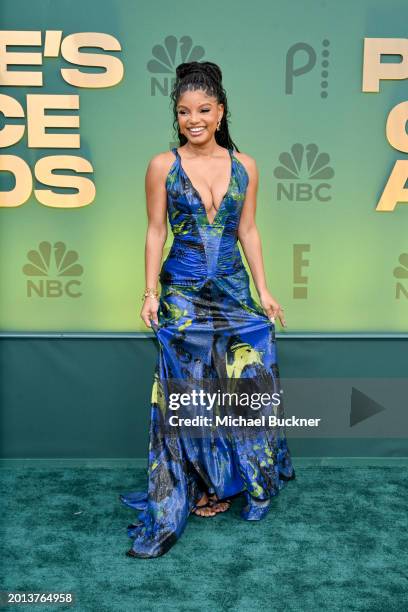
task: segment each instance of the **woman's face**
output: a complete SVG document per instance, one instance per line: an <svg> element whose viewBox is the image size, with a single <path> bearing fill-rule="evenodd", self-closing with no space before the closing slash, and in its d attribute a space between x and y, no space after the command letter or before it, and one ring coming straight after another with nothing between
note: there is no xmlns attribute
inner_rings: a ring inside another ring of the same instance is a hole
<svg viewBox="0 0 408 612"><path fill-rule="evenodd" d="M223 117L223 103L218 104L216 97L208 95L205 91L200 89L192 91L185 91L179 98L177 105L177 115L180 132L186 137L189 142L202 144L211 140L214 136L218 122Z"/></svg>

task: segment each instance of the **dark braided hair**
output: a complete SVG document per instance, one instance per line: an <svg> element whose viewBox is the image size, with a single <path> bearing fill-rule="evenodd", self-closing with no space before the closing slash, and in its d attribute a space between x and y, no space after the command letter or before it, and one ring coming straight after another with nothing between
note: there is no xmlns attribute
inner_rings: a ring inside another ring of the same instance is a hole
<svg viewBox="0 0 408 612"><path fill-rule="evenodd" d="M176 78L170 96L173 103L173 110L174 116L173 125L174 133L177 134L180 146L187 142L187 138L179 130L177 115L177 106L178 100L181 94L188 90L203 89L208 95L216 97L218 103L223 103L224 110L220 125L220 129L215 131L215 139L218 144L226 148L234 148L238 153L239 151L229 134L228 123L229 113L226 94L222 84L222 72L218 65L212 62L205 61L201 62L195 61L178 64L176 71Z"/></svg>

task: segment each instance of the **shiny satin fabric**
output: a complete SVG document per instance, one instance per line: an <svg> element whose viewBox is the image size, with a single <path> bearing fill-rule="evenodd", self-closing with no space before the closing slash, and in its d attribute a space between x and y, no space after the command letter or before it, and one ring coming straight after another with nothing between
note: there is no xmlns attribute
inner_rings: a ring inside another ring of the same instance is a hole
<svg viewBox="0 0 408 612"><path fill-rule="evenodd" d="M142 558L157 557L167 552L181 536L192 509L204 492L214 493L221 499L242 493L245 502L240 515L246 520L260 520L268 513L272 499L295 474L284 429L266 427L248 435L242 430L204 431L193 436L182 430L176 435L169 433L165 425L169 412L168 399L170 380L185 381L186 390L191 382L203 380L247 379L276 389L280 388L274 325L251 296L248 276L241 257L237 242L238 227L249 176L244 167L230 149L231 175L229 186L212 223L208 219L203 202L183 169L177 149L173 148L175 159L166 180L169 221L174 235L173 245L160 271L161 291L158 315L159 325L151 324L160 348L154 374L151 398L147 491L131 491L120 495L120 501L138 512L138 521L128 527L128 535L134 541L127 554ZM282 401L276 414L280 419L284 416Z"/></svg>

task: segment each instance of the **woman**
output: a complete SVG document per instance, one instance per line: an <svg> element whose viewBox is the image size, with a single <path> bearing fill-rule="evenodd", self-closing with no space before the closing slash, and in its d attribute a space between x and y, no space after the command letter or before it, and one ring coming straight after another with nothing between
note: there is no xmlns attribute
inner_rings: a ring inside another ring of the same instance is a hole
<svg viewBox="0 0 408 612"><path fill-rule="evenodd" d="M180 536L191 513L207 518L228 510L235 496L245 497L241 515L245 520L259 520L266 515L272 498L295 474L283 429L262 424L252 428L237 418L231 427L215 426L215 413L237 417L242 408L241 404L231 413L218 402L209 422L198 422L198 427L179 426L181 421L169 404L170 388L188 392L199 383L237 390L243 382L247 391L280 391L275 338L275 317L285 326L283 310L268 290L265 279L260 239L255 223L255 215L258 175L254 158L239 152L230 137L227 120L228 108L220 67L211 62L191 62L178 65L171 96L180 147L157 155L150 161L146 176L148 224L145 255L146 287L141 316L146 325L153 329L160 347L152 391L147 491L120 494L121 502L139 511L138 522L127 527L134 544L126 555L143 558L157 557L167 552ZM241 244L250 268L261 306L250 295L249 280L236 240ZM172 247L160 270L162 252L167 236L167 214L174 236ZM267 404L264 414L284 416L280 398ZM209 404L201 404L195 415L209 415ZM156 286L158 277L161 284L160 298Z"/></svg>

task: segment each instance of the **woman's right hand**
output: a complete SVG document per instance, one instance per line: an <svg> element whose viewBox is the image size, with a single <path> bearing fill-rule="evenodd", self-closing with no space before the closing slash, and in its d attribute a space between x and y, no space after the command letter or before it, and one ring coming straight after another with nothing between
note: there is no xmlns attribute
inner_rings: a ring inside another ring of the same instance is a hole
<svg viewBox="0 0 408 612"><path fill-rule="evenodd" d="M144 298L144 303L140 315L147 327L152 328L152 326L150 322L151 318L157 326L158 324L158 315L157 315L159 307L159 299L154 297L149 296Z"/></svg>

